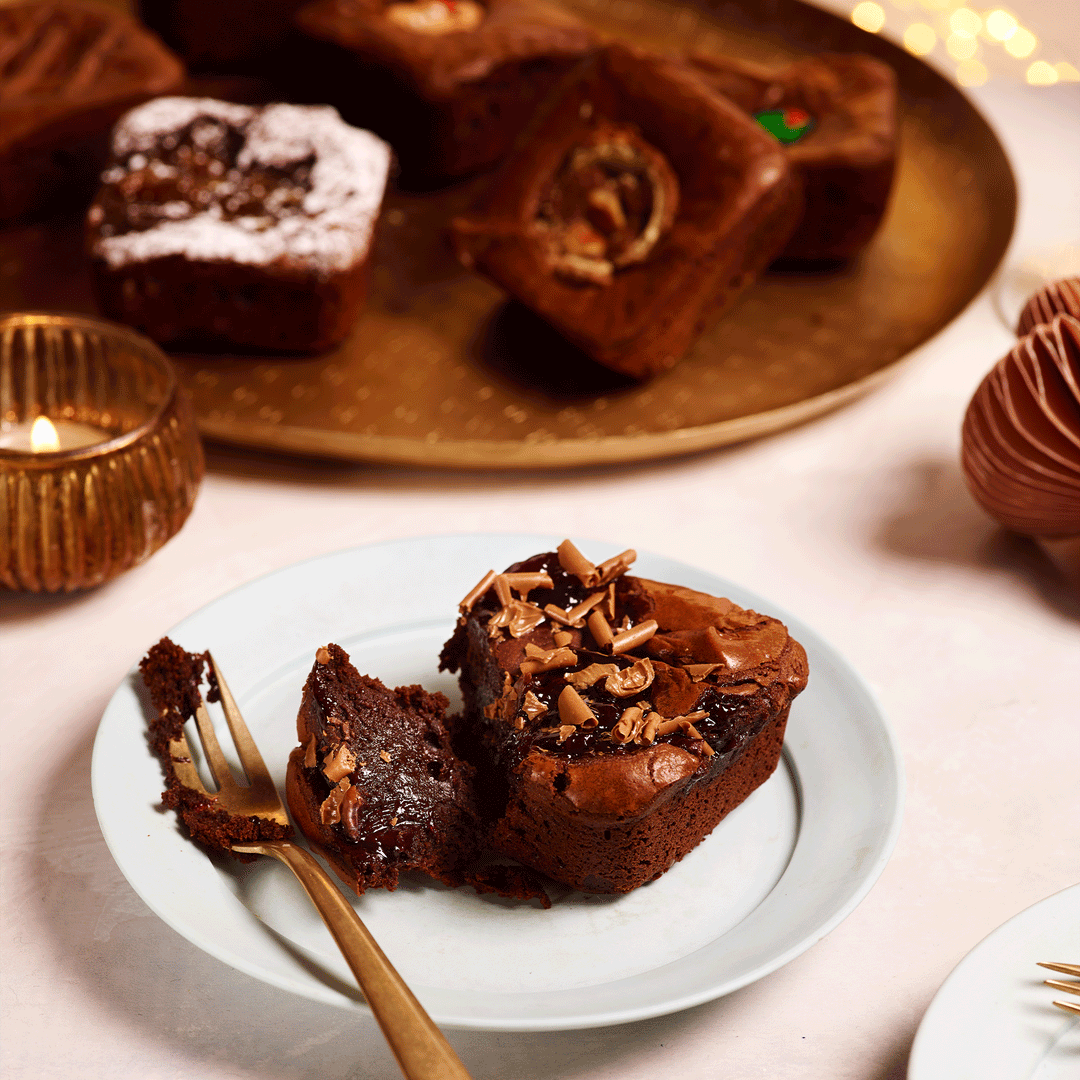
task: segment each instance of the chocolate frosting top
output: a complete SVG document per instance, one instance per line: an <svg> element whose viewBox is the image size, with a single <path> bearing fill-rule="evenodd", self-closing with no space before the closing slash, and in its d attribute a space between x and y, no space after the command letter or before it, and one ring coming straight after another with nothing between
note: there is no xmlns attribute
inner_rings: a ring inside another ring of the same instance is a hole
<svg viewBox="0 0 1080 1080"><path fill-rule="evenodd" d="M501 576L489 575L466 600L459 635L484 637L501 672L502 690L483 706L491 737L510 766L598 821L625 821L651 811L683 788L732 765L752 739L783 712L807 683L807 655L778 620L737 606L727 599L623 573L634 553L626 553L615 577L587 563L579 574L559 549L515 564ZM456 668L455 650L467 647L460 636L449 644L442 665ZM527 583L526 600L512 596L519 583ZM643 637L625 651L621 644L637 632ZM596 605L584 614L575 614L590 601Z"/></svg>
<svg viewBox="0 0 1080 1080"><path fill-rule="evenodd" d="M1037 325L984 379L968 407L963 426L962 465L969 488L976 499L997 521L1020 532L1043 537L1066 537L1080 534L1080 319L1060 313L1048 324Z"/></svg>

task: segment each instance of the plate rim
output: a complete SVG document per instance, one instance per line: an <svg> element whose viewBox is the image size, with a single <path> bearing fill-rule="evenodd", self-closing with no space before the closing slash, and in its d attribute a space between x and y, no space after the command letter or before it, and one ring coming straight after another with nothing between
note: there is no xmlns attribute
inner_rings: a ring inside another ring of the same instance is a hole
<svg viewBox="0 0 1080 1080"><path fill-rule="evenodd" d="M470 1014L429 1011L441 1027L487 1031L556 1031L608 1026L674 1013L729 994L779 969L826 937L862 902L879 878L894 851L902 824L906 792L904 763L896 735L872 688L829 641L780 605L707 569L641 548L639 555L688 570L740 595L740 601L760 605L820 647L862 695L869 711L860 721L872 728L886 753L880 770L893 784L892 801L881 809L881 819L888 823L878 832L878 854L848 878L856 884L842 902L798 941L742 973L698 991L603 1013L570 1017L490 1016L480 1019ZM198 926L176 924L133 879L111 831L107 800L99 799L99 791L107 790L114 775L104 747L110 714L125 707L124 694L137 693L138 662L122 678L105 708L95 736L91 765L92 794L99 826L109 851L128 884L165 924L210 956L263 982L314 1001L367 1013L367 1007L317 982L303 988L293 978L212 942ZM472 542L498 542L520 547L559 543L551 534L465 531L382 540L313 555L271 570L236 585L198 607L164 633L182 637L185 624L244 591L259 588L279 576L322 561L353 556L360 558L378 548L390 552L413 545ZM785 740L783 757L801 806L802 795L797 756ZM511 995L521 999L564 992L546 990ZM241 903L251 921L266 929L256 916ZM803 829L801 824L795 836L794 859ZM624 980L615 978L590 989L614 985ZM607 542L587 540L595 545L623 549ZM787 873L787 868L766 896L775 891ZM476 997L489 991L463 991ZM685 963L686 955L669 963Z"/></svg>

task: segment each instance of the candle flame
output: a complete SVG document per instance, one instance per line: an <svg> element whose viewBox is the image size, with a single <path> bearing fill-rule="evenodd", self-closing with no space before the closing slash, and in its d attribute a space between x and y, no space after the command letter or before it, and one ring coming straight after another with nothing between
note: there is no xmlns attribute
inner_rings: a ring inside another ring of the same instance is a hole
<svg viewBox="0 0 1080 1080"><path fill-rule="evenodd" d="M49 419L43 415L36 418L32 426L30 436L32 452L56 451L60 449L59 439L55 427Z"/></svg>

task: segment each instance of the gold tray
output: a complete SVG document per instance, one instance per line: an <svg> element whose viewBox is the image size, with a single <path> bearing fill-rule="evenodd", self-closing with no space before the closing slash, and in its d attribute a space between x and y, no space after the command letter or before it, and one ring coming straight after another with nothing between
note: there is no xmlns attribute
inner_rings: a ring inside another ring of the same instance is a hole
<svg viewBox="0 0 1080 1080"><path fill-rule="evenodd" d="M992 275L1011 237L1016 207L1016 186L1002 147L978 112L950 82L907 53L833 15L794 0L676 3L661 0L569 0L568 5L604 31L663 49L695 48L776 63L813 51L866 51L892 64L898 75L902 101L901 151L894 195L882 230L857 262L840 273L766 275L730 311L706 330L677 368L645 384L632 383L586 359L499 289L456 265L443 239L445 223L471 201L477 182L434 194L389 193L376 242L372 295L366 312L345 344L318 358L174 356L205 436L227 443L345 459L456 467L521 468L575 466L658 458L727 444L787 428L850 401L886 378L899 360L955 318ZM0 232L0 307L94 311L77 227L40 226Z"/></svg>

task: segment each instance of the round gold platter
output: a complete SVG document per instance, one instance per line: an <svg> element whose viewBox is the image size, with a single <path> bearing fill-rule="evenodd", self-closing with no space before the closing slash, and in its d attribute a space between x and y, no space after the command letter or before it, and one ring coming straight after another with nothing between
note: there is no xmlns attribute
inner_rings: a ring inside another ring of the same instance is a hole
<svg viewBox="0 0 1080 1080"><path fill-rule="evenodd" d="M897 70L902 102L901 146L896 184L884 225L861 258L832 274L767 274L705 332L675 369L646 383L632 383L594 364L494 286L457 266L444 240L445 224L470 203L481 180L433 194L389 193L377 235L371 300L349 339L329 354L303 358L173 355L205 437L232 444L345 459L446 467L537 468L637 461L711 448L780 430L835 408L874 387L902 358L952 320L983 287L1005 252L1016 215L1016 187L1004 151L985 121L957 89L921 61L836 17L794 0L676 3L659 0L571 0L568 5L603 31L666 50L691 48L776 64L818 50L877 54ZM0 231L0 308L94 311L77 227L51 225Z"/></svg>

